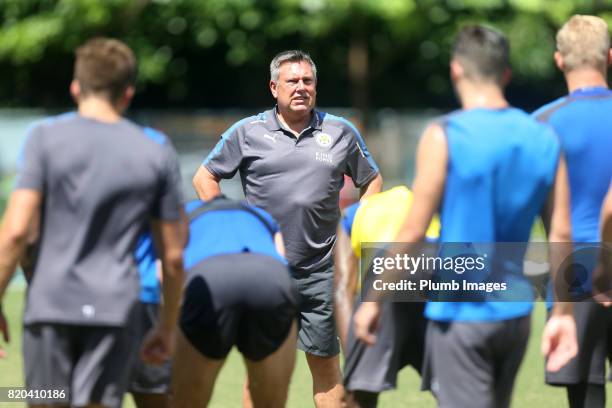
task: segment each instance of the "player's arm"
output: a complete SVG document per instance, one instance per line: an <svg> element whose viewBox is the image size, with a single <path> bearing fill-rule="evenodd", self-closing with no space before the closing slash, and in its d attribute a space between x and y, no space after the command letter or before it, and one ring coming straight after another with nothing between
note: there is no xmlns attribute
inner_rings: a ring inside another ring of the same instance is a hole
<svg viewBox="0 0 612 408"><path fill-rule="evenodd" d="M413 203L391 250L391 254L404 253L411 250L407 243L419 242L424 239L429 225L441 201L446 180L448 160L448 149L445 132L439 124L432 124L425 131L420 141L417 149L415 178L413 186ZM373 333L380 315L380 305L376 302L362 302L355 316L355 335L363 341L369 344L374 343L376 338Z"/></svg>
<svg viewBox="0 0 612 408"><path fill-rule="evenodd" d="M204 165L200 166L193 179L193 185L198 196L201 200L208 201L220 194L221 194L220 184L220 178L214 175L213 175Z"/></svg>
<svg viewBox="0 0 612 408"><path fill-rule="evenodd" d="M284 240L282 235L280 231L279 231L275 233L273 238L274 240L275 247L277 251L281 256L285 257L286 252L285 249Z"/></svg>
<svg viewBox="0 0 612 408"><path fill-rule="evenodd" d="M428 228L442 198L446 180L448 160L448 149L445 132L439 124L433 124L427 128L417 148L415 179L413 185L413 203L395 240L399 243L419 242L424 240Z"/></svg>
<svg viewBox="0 0 612 408"><path fill-rule="evenodd" d="M189 219L183 207L179 210L180 214L182 247L185 248L188 246L190 237L189 224ZM155 263L156 274L157 280L161 283L163 283L163 270L161 261L159 257L157 257Z"/></svg>
<svg viewBox="0 0 612 408"><path fill-rule="evenodd" d="M599 263L594 272L593 279L593 284L595 292L595 299L606 307L612 306L612 185L611 183L602 207L600 224L601 226L601 239L602 243L600 251L600 256Z"/></svg>
<svg viewBox="0 0 612 408"><path fill-rule="evenodd" d="M141 352L143 360L149 363L156 364L162 363L171 357L174 348L173 339L178 319L182 289L184 281L183 252L183 246L185 239L185 228L184 221L182 217L177 221L156 220L151 223L152 234L156 251L161 262L162 274L162 286L163 302L161 307L159 321L157 325L144 341Z"/></svg>
<svg viewBox="0 0 612 408"><path fill-rule="evenodd" d="M601 222L601 229L602 241L608 243L612 243L612 185L611 183L602 207Z"/></svg>
<svg viewBox="0 0 612 408"><path fill-rule="evenodd" d="M38 256L40 228L40 213L36 212L31 222L26 243L26 246L20 259L19 264L24 274L25 278L28 283L31 281Z"/></svg>
<svg viewBox="0 0 612 408"><path fill-rule="evenodd" d="M156 253L161 262L162 272L162 294L163 300L160 310L159 319L155 327L149 332L142 345L140 354L143 361L154 364L159 364L167 360L172 355L174 347L174 331L177 325L181 295L184 280L183 249L187 241L188 228L187 220L182 203L181 182L180 169L176 152L170 144L164 151L163 161L165 165L159 175L159 184L158 195L151 210L152 219L150 223L152 237Z"/></svg>
<svg viewBox="0 0 612 408"><path fill-rule="evenodd" d="M0 230L0 330L3 335L4 341L9 342L9 332L7 323L4 315L2 311L2 302L3 296L8 285L27 244L29 232L31 227L32 221L40 210L42 196L40 192L34 190L24 189L18 189L13 192L10 197ZM5 356L4 350L0 347L0 358Z"/></svg>
<svg viewBox="0 0 612 408"><path fill-rule="evenodd" d="M342 347L346 352L346 345L350 320L353 308L353 301L357 286L357 258L353 250L350 237L340 224L337 233L337 239L334 251L334 262L335 266L334 279L334 289L335 311L336 322Z"/></svg>
<svg viewBox="0 0 612 408"><path fill-rule="evenodd" d="M383 179L379 172L375 177L366 184L360 188L360 200L361 200L371 195L379 193L382 189Z"/></svg>
<svg viewBox="0 0 612 408"><path fill-rule="evenodd" d="M553 282L555 300L566 298L567 288L560 269L561 264L571 256L572 247L571 242L570 199L566 161L562 155L559 161L553 188L550 193L547 206L548 210L545 216L545 225L549 225L548 239L549 243L549 260L551 267L551 278ZM543 354L548 357L547 370L552 372L557 371L576 355L578 349L576 335L576 328L573 313L573 303L555 301L551 314L544 329L541 346Z"/></svg>

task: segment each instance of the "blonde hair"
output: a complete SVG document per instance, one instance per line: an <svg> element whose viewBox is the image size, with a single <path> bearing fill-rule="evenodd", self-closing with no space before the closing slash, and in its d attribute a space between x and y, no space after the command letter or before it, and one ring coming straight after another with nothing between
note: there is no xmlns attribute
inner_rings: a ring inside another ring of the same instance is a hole
<svg viewBox="0 0 612 408"><path fill-rule="evenodd" d="M610 44L610 37L607 24L603 19L595 16L581 15L574 15L567 21L557 33L556 38L557 49L563 58L565 71L569 71L581 68L593 68L599 70L605 71L607 67Z"/></svg>

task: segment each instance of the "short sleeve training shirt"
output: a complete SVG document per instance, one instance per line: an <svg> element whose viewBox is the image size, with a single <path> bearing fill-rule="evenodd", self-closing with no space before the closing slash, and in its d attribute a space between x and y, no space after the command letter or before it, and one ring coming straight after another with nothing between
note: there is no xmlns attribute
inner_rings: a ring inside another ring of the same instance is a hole
<svg viewBox="0 0 612 408"><path fill-rule="evenodd" d="M339 207L339 192L343 185L344 174L349 175L357 187L365 185L378 174L378 169L357 129L346 119L315 110L310 125L297 137L280 124L274 108L238 122L225 132L203 164L212 174L221 178L230 178L239 170L245 195L248 202L267 211L279 222L285 243L287 260L291 266L306 271L316 269L329 261L336 236L336 229L340 214Z"/></svg>
<svg viewBox="0 0 612 408"><path fill-rule="evenodd" d="M139 280L134 254L137 238L151 217L166 220L178 220L182 200L179 168L176 154L166 136L151 129L140 127L127 120L111 123L105 123L83 117L77 114L66 114L46 120L32 127L29 133L20 158L16 189L28 189L40 191L43 195L41 214L41 234L38 258L28 292L28 298L24 318L26 324L41 322L117 326L124 324L130 310L138 300Z"/></svg>
<svg viewBox="0 0 612 408"><path fill-rule="evenodd" d="M610 158L612 147L612 91L604 87L579 88L568 95L541 108L533 114L536 119L552 126L559 138L567 164L570 192L572 234L574 242L600 242L600 212L603 201L612 180L612 162Z"/></svg>

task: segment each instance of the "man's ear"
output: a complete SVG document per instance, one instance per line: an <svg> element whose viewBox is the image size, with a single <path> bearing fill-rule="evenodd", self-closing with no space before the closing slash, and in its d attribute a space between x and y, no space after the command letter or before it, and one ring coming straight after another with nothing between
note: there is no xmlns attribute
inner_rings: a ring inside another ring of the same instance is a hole
<svg viewBox="0 0 612 408"><path fill-rule="evenodd" d="M612 66L612 47L610 50L609 48L608 55L608 64L606 65L611 66Z"/></svg>
<svg viewBox="0 0 612 408"><path fill-rule="evenodd" d="M559 51L555 51L554 56L555 63L558 69L563 72L565 67L563 58Z"/></svg>
<svg viewBox="0 0 612 408"><path fill-rule="evenodd" d="M135 87L133 86L128 86L124 92L123 97L124 100L126 105L129 105L135 94Z"/></svg>
<svg viewBox="0 0 612 408"><path fill-rule="evenodd" d="M275 81L271 80L269 84L270 90L274 98L276 99L278 95L277 89L277 85Z"/></svg>
<svg viewBox="0 0 612 408"><path fill-rule="evenodd" d="M121 114L128 108L135 94L135 87L131 85L124 90L124 91L120 98L116 107L117 107Z"/></svg>
<svg viewBox="0 0 612 408"><path fill-rule="evenodd" d="M506 86L510 83L512 76L512 71L510 68L506 68L503 73L502 80L502 86Z"/></svg>
<svg viewBox="0 0 612 408"><path fill-rule="evenodd" d="M463 67L460 62L455 59L452 59L450 63L450 75L452 80L455 81L463 77L464 77L465 71Z"/></svg>
<svg viewBox="0 0 612 408"><path fill-rule="evenodd" d="M79 101L81 97L81 90L80 83L75 79L73 79L70 84L69 90L74 102L78 104Z"/></svg>

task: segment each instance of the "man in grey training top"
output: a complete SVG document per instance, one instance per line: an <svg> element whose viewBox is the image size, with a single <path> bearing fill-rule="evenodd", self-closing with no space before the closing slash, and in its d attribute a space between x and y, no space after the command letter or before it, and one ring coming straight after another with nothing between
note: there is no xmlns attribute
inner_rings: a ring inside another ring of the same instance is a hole
<svg viewBox="0 0 612 408"><path fill-rule="evenodd" d="M151 218L164 273L163 284L164 305L158 325L151 330L140 352L148 362L159 363L170 356L183 278L180 178L176 154L165 136L151 129L142 128L121 117L134 93L136 62L132 51L118 40L99 38L89 41L77 50L74 77L70 89L79 111L48 119L31 127L20 158L16 187L11 195L0 232L0 302L24 248L32 220L40 213L40 233L38 253L29 286L24 318L23 349L27 389L62 390L62 395L50 395L50 399L28 401L34 405L112 407L120 406L128 380L130 363L139 350L135 334L139 288L139 278L133 254L137 237ZM8 342L8 327L0 308L0 330Z"/></svg>
<svg viewBox="0 0 612 408"><path fill-rule="evenodd" d="M339 406L343 392L338 358L339 348L333 315L333 268L331 252L336 238L336 228L339 217L339 194L345 174L349 175L364 197L381 191L382 178L357 129L347 120L316 110L316 67L309 55L301 51L285 51L277 55L271 62L270 90L277 103L276 107L260 114L239 121L223 134L219 142L197 171L193 181L196 190L201 199L208 200L220 193L219 183L221 179L231 178L239 169L245 195L250 204L263 208L278 220L285 240L286 254L300 297L300 310L298 347L305 351L312 376L314 400L317 406Z"/></svg>

